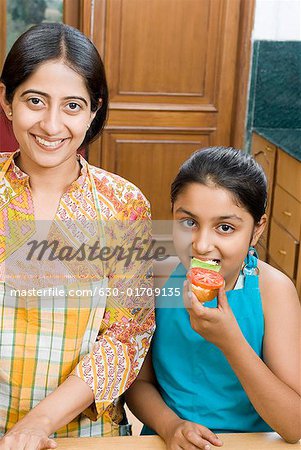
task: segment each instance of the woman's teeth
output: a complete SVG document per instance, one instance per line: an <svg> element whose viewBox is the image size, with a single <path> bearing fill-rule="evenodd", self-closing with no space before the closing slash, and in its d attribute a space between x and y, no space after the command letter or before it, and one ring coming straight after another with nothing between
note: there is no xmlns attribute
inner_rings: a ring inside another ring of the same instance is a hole
<svg viewBox="0 0 301 450"><path fill-rule="evenodd" d="M37 141L39 143L45 146L50 148L54 148L59 145L59 144L63 142L64 139L62 139L55 141L47 141L43 139L38 136L35 136L35 138Z"/></svg>

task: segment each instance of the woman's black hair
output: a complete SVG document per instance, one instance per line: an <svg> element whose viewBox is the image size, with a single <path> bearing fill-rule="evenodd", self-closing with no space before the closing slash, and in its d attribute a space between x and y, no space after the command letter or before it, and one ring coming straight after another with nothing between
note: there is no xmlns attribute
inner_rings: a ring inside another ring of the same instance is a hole
<svg viewBox="0 0 301 450"><path fill-rule="evenodd" d="M84 78L85 84L90 96L91 102L91 111L98 111L87 132L83 144L88 144L96 138L100 133L106 121L108 104L108 91L105 72L103 63L97 50L91 41L83 34L78 30L70 26L60 23L42 23L32 27L20 36L14 44L7 57L4 64L1 76L1 80L4 84L6 88L6 99L11 104L15 92L19 85L20 85L37 70L41 64L52 60L60 60ZM103 100L99 108L99 99Z"/></svg>
<svg viewBox="0 0 301 450"><path fill-rule="evenodd" d="M179 194L191 183L199 183L203 185L212 185L229 191L240 205L244 207L252 216L255 223L258 223L265 212L267 201L267 181L262 167L246 152L229 147L212 147L196 151L181 167L178 174L174 180L171 187L171 199L172 209Z"/></svg>

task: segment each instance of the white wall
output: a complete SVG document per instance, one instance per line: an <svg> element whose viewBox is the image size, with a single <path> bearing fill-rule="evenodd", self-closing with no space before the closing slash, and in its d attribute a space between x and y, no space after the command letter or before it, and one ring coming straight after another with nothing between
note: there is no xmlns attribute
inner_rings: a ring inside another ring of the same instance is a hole
<svg viewBox="0 0 301 450"><path fill-rule="evenodd" d="M255 11L255 20L252 38L254 40L275 40L280 41L287 40L296 41L301 41L301 0L256 0Z"/></svg>

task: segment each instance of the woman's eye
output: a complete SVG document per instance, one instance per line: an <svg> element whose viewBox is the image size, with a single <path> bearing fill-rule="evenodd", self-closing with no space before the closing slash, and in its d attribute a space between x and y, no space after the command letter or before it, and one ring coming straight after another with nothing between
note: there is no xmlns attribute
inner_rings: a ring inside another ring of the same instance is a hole
<svg viewBox="0 0 301 450"><path fill-rule="evenodd" d="M41 106L43 105L42 101L38 98L32 98L28 99L29 104L33 106Z"/></svg>
<svg viewBox="0 0 301 450"><path fill-rule="evenodd" d="M70 111L74 112L78 112L81 108L82 107L78 104L74 102L70 102L69 104L68 102L67 109Z"/></svg>
<svg viewBox="0 0 301 450"><path fill-rule="evenodd" d="M187 228L192 228L196 226L196 223L194 219L188 218L189 219L185 219L181 221L182 225Z"/></svg>
<svg viewBox="0 0 301 450"><path fill-rule="evenodd" d="M222 224L218 226L219 231L220 231L224 233L232 233L234 230L235 229L231 226L227 224Z"/></svg>

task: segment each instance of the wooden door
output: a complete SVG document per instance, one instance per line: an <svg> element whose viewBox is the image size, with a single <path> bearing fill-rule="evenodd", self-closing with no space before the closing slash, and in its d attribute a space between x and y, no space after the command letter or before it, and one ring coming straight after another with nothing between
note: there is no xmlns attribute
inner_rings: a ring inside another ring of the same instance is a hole
<svg viewBox="0 0 301 450"><path fill-rule="evenodd" d="M110 108L109 119L101 141L95 142L90 148L89 161L94 164L121 175L139 186L151 202L153 219L170 219L169 187L180 165L195 150L206 146L231 144L232 120L235 110L238 47L242 0L95 0L91 2L84 0L83 29L94 41L104 59L110 90Z"/></svg>

